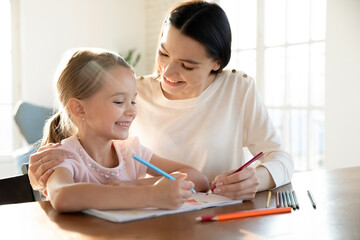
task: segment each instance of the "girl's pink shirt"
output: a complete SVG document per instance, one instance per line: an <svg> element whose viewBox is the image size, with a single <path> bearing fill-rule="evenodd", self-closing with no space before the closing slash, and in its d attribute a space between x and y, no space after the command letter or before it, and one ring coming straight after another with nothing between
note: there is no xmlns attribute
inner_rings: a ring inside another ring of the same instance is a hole
<svg viewBox="0 0 360 240"><path fill-rule="evenodd" d="M113 145L117 154L119 162L118 166L111 168L103 167L91 158L84 149L75 135L66 139L61 142L62 145L58 148L68 151L72 154L72 158L68 158L54 168L62 167L67 169L71 172L74 182L79 182L104 183L109 180L128 181L144 177L146 175L147 167L131 157L135 154L147 161L151 159L153 152L140 144L138 137L132 137L125 140L114 140Z"/></svg>

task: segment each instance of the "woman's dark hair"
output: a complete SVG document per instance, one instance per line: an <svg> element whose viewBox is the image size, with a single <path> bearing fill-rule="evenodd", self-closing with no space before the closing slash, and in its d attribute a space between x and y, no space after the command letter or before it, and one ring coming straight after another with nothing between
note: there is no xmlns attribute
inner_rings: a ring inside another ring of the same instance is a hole
<svg viewBox="0 0 360 240"><path fill-rule="evenodd" d="M209 55L212 59L221 61L219 70L213 72L215 73L220 71L227 65L230 60L231 54L231 28L227 16L221 7L216 4L203 1L192 1L183 3L175 7L170 13L167 18L166 23L169 23L176 28L181 31L181 33L194 39L204 45Z"/></svg>

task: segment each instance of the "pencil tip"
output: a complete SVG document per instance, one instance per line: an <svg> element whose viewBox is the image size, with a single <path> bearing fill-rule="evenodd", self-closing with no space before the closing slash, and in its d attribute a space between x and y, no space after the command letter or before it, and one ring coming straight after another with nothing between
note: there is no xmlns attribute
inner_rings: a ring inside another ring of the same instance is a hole
<svg viewBox="0 0 360 240"><path fill-rule="evenodd" d="M203 219L200 217L196 217L195 220L197 221L201 221Z"/></svg>

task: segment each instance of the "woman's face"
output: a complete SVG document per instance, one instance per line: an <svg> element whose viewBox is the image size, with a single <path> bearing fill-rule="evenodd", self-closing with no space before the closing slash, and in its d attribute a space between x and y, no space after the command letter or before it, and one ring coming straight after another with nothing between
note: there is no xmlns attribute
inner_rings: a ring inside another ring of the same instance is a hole
<svg viewBox="0 0 360 240"><path fill-rule="evenodd" d="M215 80L215 74L211 74L212 70L217 71L220 66L219 61L212 60L208 55L206 49L201 43L183 34L177 29L169 24L164 29L157 55L157 63L161 72L161 85L164 95L169 99L185 99L197 97Z"/></svg>

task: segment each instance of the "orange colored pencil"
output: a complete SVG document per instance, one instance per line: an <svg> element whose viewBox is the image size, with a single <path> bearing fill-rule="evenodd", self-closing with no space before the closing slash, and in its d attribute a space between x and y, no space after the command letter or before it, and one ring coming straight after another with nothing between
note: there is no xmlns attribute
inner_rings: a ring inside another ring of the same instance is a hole
<svg viewBox="0 0 360 240"><path fill-rule="evenodd" d="M258 209L245 211L230 213L217 215L211 216L205 216L197 217L196 220L199 221L218 221L234 219L248 217L266 215L283 213L287 213L291 212L292 208L290 207L286 207L288 208L278 208L262 209Z"/></svg>

